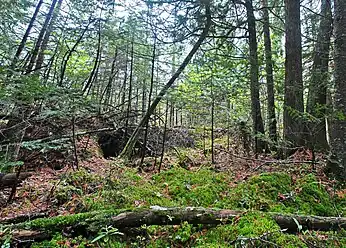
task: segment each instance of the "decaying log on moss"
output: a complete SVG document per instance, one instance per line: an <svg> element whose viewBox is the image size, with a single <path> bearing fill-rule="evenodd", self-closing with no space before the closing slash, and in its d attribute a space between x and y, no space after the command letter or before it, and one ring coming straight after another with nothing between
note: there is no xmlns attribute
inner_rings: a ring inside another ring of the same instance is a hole
<svg viewBox="0 0 346 248"><path fill-rule="evenodd" d="M163 208L159 207L153 209L136 212L128 212L122 213L116 216L112 217L112 225L118 227L137 227L143 225L175 225L186 221L190 224L224 224L231 223L235 217L236 219L247 212L234 210L221 210L201 208ZM316 230L337 230L342 228L346 228L346 218L340 217L329 217L311 216L293 215L274 213L262 213L267 214L275 220L281 228L287 229L290 231L297 231L297 222L301 225L303 229Z"/></svg>
<svg viewBox="0 0 346 248"><path fill-rule="evenodd" d="M85 233L96 233L102 226L111 225L120 229L130 227L139 227L143 225L177 225L183 222L187 222L191 224L230 224L235 219L241 218L247 211L209 209L205 208L195 208L191 207L183 208L167 208L155 206L150 209L141 209L132 211L128 211L106 212L100 212L84 213L73 215L39 219L9 226L15 233L18 240L23 230L31 230L35 236L39 236L63 230L78 230L78 234ZM338 230L346 227L346 218L340 217L330 217L310 216L294 215L274 213L263 213L264 218L269 216L275 220L281 228L286 229L291 232L296 232L298 229L297 222L303 229L316 230ZM29 232L24 232L27 238ZM0 237L4 235L4 233L0 233Z"/></svg>
<svg viewBox="0 0 346 248"><path fill-rule="evenodd" d="M37 212L39 213L34 213L18 215L13 217L8 217L0 220L0 223L3 224L15 224L19 223L36 219L40 218L44 218L48 216L49 215L48 212Z"/></svg>

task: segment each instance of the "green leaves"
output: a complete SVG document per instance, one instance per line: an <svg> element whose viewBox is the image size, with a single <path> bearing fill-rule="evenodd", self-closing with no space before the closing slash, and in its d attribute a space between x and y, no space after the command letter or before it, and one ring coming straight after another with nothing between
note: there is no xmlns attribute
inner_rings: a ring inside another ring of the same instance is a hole
<svg viewBox="0 0 346 248"><path fill-rule="evenodd" d="M111 236L124 235L124 234L118 231L118 229L111 226L107 226L103 228L102 228L98 236L91 241L91 243L94 243L100 241L102 238L102 240L104 243L108 243L108 240L109 242Z"/></svg>

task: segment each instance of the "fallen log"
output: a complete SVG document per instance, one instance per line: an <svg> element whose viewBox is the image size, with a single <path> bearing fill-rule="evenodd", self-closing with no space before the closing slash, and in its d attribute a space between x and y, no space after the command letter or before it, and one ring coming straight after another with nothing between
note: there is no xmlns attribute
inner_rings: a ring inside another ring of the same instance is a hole
<svg viewBox="0 0 346 248"><path fill-rule="evenodd" d="M43 218L49 216L48 212L37 212L39 213L34 213L18 215L13 217L9 217L1 219L0 218L0 223L3 224L15 224L19 223L36 219L41 218Z"/></svg>
<svg viewBox="0 0 346 248"><path fill-rule="evenodd" d="M144 225L178 225L185 221L191 224L230 224L234 218L239 217L248 212L235 210L221 210L201 208L171 208L153 207L149 210L145 210L136 212L125 212L113 217L112 218L112 224L116 227L138 227ZM294 215L275 213L265 213L272 217L280 227L288 230L294 232L298 230L297 222L303 229L327 231L328 230L338 230L342 228L346 228L346 218L340 217L330 217L312 216Z"/></svg>
<svg viewBox="0 0 346 248"><path fill-rule="evenodd" d="M109 225L119 228L139 227L143 225L178 225L184 222L195 225L200 224L210 224L214 225L225 224L231 224L235 218L239 218L248 212L245 211L231 210L226 209L222 210L214 209L189 207L185 208L167 208L154 206L149 209L142 209L131 211L121 210L116 213L104 212L83 213L74 215L37 219L32 221L13 225L0 225L4 231L7 226L13 231L12 235L17 239L21 239L21 235L24 233L26 238L30 237L30 230L35 238L45 236L50 233L59 232L62 230L78 230L78 233L96 233L102 226ZM317 230L323 231L332 230L339 230L346 227L346 217L331 217L311 216L295 215L275 213L263 213L264 216L269 216L274 219L281 228L291 232L296 232L300 229ZM0 232L0 237L6 234Z"/></svg>
<svg viewBox="0 0 346 248"><path fill-rule="evenodd" d="M17 177L17 173L10 173L4 174L6 173L0 173L0 189L11 187L17 182L17 184L29 177L33 175L33 173L31 172L21 172L18 179L15 177Z"/></svg>

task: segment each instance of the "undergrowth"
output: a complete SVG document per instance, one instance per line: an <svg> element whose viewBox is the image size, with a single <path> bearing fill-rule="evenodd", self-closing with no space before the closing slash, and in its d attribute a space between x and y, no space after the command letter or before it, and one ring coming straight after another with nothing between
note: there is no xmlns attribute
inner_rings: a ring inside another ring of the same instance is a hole
<svg viewBox="0 0 346 248"><path fill-rule="evenodd" d="M108 180L101 180L99 176L91 175L85 170L71 173L63 182L63 186L55 192L57 198L66 203L71 195L77 196L82 207L78 208L80 212L86 212L106 210L146 208L153 205L166 206L192 206L247 210L246 214L235 219L232 224L215 226L193 226L183 222L180 226L160 226L142 227L141 234L133 237L119 235L109 236L105 234L94 243L89 243L95 236L80 240L80 247L91 247L97 243L98 247L239 247L246 244L250 247L257 247L261 245L265 247L310 247L309 243L329 242L330 247L346 247L345 232L334 233L330 232L307 232L295 235L282 232L279 227L265 212L279 212L309 215L330 216L345 215L345 200L339 196L331 197L324 186L311 173L294 180L288 173L266 173L255 176L236 186L230 186L234 176L229 173L218 173L203 167L197 171L190 171L180 167L174 167L149 178L138 175L135 169L121 168L121 172L109 176ZM44 243L37 243L34 247L65 247L61 240L67 241L57 234L51 241ZM63 217L56 218L56 227L65 220L82 222L83 214L77 218ZM48 225L35 220L30 225ZM108 181L101 185L100 181ZM62 246L53 246L60 243Z"/></svg>

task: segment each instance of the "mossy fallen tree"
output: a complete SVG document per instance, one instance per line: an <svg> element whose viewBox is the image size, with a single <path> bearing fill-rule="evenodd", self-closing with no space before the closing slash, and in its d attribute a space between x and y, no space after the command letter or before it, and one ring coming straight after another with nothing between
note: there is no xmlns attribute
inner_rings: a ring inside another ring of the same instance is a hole
<svg viewBox="0 0 346 248"><path fill-rule="evenodd" d="M191 224L210 224L214 225L225 224L230 224L249 212L234 210L223 209L225 210L202 208L195 208L191 207L183 208L167 208L156 206L147 209L140 209L132 211L121 210L117 211L109 211L85 213L47 218L43 218L17 224L0 226L3 230L7 228L11 231L12 237L19 239L25 238L26 239L46 238L55 233L64 230L72 231L71 235L90 234L96 234L104 225L110 225L120 229L124 228L139 227L143 225L178 225L184 222ZM339 230L346 227L346 218L342 217L330 217L312 216L294 215L275 213L262 213L273 218L282 229L286 229L290 232L296 232L300 229L317 230L325 231L330 230ZM1 237L9 233L0 233Z"/></svg>

